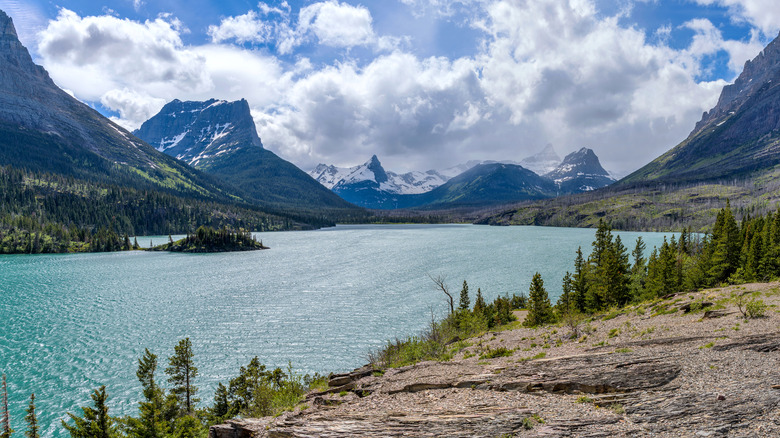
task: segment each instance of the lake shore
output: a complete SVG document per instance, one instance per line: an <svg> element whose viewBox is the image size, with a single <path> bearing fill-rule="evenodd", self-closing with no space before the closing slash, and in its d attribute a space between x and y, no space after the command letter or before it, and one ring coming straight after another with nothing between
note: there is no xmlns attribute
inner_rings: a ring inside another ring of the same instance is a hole
<svg viewBox="0 0 780 438"><path fill-rule="evenodd" d="M255 437L440 436L484 437L541 436L780 436L780 282L739 285L681 294L595 317L580 326L581 332L573 339L567 326L552 326L530 329L519 326L469 339L468 346L456 352L450 362L427 362L378 372L369 367L332 377L328 391L308 394L306 401L294 410L275 418L237 420L211 428L210 438L225 438L248 433ZM766 303L764 317L745 319L739 309L738 296ZM487 353L503 347L512 351L508 356L489 359Z"/></svg>

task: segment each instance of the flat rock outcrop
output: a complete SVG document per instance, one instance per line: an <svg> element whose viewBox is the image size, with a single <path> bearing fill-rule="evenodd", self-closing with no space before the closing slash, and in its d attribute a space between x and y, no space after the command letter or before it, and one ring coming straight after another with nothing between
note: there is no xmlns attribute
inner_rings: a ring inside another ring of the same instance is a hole
<svg viewBox="0 0 780 438"><path fill-rule="evenodd" d="M234 421L211 429L210 438L286 437L499 437L532 436L558 437L713 436L765 437L780 436L780 312L776 311L780 296L778 285L748 285L771 306L766 317L749 320L741 319L726 297L732 292L729 288L669 298L669 304L683 304L706 297L724 308L725 316L705 319L704 310L651 315L637 307L616 318L595 319L587 324L587 335L570 340L565 328L520 329L490 333L476 339L449 362L425 362L379 372L369 366L331 377L329 391L309 394L303 406L276 418ZM479 352L501 347L514 348L512 356L493 359L479 359Z"/></svg>

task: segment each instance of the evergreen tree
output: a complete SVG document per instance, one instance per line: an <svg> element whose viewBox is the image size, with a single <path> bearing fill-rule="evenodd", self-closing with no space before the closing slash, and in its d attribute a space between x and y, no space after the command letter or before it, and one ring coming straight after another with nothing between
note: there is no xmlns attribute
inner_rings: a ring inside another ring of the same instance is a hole
<svg viewBox="0 0 780 438"><path fill-rule="evenodd" d="M571 311L576 307L573 298L573 282L571 274L567 271L564 276L562 280L562 293L560 297L557 304L562 314L567 313Z"/></svg>
<svg viewBox="0 0 780 438"><path fill-rule="evenodd" d="M709 276L710 284L716 284L727 280L730 275L736 271L739 266L739 262L741 253L741 246L740 231L727 201L727 206L718 213L711 240L712 249L711 266L709 272Z"/></svg>
<svg viewBox="0 0 780 438"><path fill-rule="evenodd" d="M28 423L28 428L25 434L27 438L40 438L39 429L36 413L35 402L35 396L33 392L30 398L30 402L28 406L27 413L24 420Z"/></svg>
<svg viewBox="0 0 780 438"><path fill-rule="evenodd" d="M634 250L632 252L634 263L631 268L630 281L630 290L631 296L635 299L639 298L643 294L647 276L647 261L644 255L646 246L640 235L637 239Z"/></svg>
<svg viewBox="0 0 780 438"><path fill-rule="evenodd" d="M236 415L233 403L231 403L230 396L228 389L225 385L220 382L215 392L213 405L208 410L210 417L210 422L214 424L221 422Z"/></svg>
<svg viewBox="0 0 780 438"><path fill-rule="evenodd" d="M180 411L186 416L194 412L193 406L200 400L194 397L198 390L193 382L194 378L198 376L198 370L193 361L193 354L191 342L189 338L184 338L174 349L174 355L169 358L169 366L164 372L169 375L168 382L174 385L171 391L177 398Z"/></svg>
<svg viewBox="0 0 780 438"><path fill-rule="evenodd" d="M463 311L464 310L470 310L470 301L468 285L465 279L464 281L462 289L460 293L459 310Z"/></svg>
<svg viewBox="0 0 780 438"><path fill-rule="evenodd" d="M478 290L474 305L473 312L479 314L484 314L486 308L486 304L483 296L481 293L481 288L478 288Z"/></svg>
<svg viewBox="0 0 780 438"><path fill-rule="evenodd" d="M0 430L0 438L10 438L13 432L10 425L10 417L8 405L7 380L5 373L2 377L2 420L2 430Z"/></svg>
<svg viewBox="0 0 780 438"><path fill-rule="evenodd" d="M523 325L534 327L543 324L548 324L554 322L554 318L548 294L544 286L542 276L538 272L533 276L529 291L529 301L530 299L529 311Z"/></svg>
<svg viewBox="0 0 780 438"><path fill-rule="evenodd" d="M158 364L156 356L146 349L144 355L138 361L137 377L142 385L144 401L139 402L139 418L129 418L128 423L129 435L135 438L163 438L169 429L169 422L173 418L165 418L164 391L156 384L154 375Z"/></svg>
<svg viewBox="0 0 780 438"><path fill-rule="evenodd" d="M137 237L134 237L134 239L132 249L136 250L140 249L140 247L137 240Z"/></svg>
<svg viewBox="0 0 780 438"><path fill-rule="evenodd" d="M573 295L572 299L576 307L580 311L584 311L586 305L585 301L588 287L587 270L587 266L582 253L581 247L578 247L576 254L573 279L572 284L572 291Z"/></svg>
<svg viewBox="0 0 780 438"><path fill-rule="evenodd" d="M174 438L199 438L202 434L204 428L198 419L191 415L186 415L176 421Z"/></svg>
<svg viewBox="0 0 780 438"><path fill-rule="evenodd" d="M94 390L91 396L94 403L94 408L90 407L82 407L83 414L83 418L70 413L68 415L75 425L70 425L63 420L62 425L70 434L72 438L117 438L119 435L114 424L116 422L108 414L106 387L102 386L98 389Z"/></svg>
<svg viewBox="0 0 780 438"><path fill-rule="evenodd" d="M633 273L640 275L646 274L646 260L644 257L644 253L646 246L641 236L640 235L637 239L635 247L632 253L634 259L634 263L632 269Z"/></svg>

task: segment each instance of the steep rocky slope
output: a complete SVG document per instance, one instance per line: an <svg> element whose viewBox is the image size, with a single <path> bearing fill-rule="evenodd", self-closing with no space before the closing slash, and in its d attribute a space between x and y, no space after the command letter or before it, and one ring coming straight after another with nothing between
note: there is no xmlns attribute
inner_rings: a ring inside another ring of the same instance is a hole
<svg viewBox="0 0 780 438"><path fill-rule="evenodd" d="M223 199L229 198L225 188L204 175L164 155L57 87L43 68L34 64L27 50L18 39L12 19L0 10L0 126L0 164L110 183L118 183L138 187L155 187L179 193Z"/></svg>
<svg viewBox="0 0 780 438"><path fill-rule="evenodd" d="M724 87L717 105L703 116L687 139L652 162L622 180L621 184L633 184L657 181L678 183L753 178L772 169L780 163L780 36L768 45L757 57L746 63L743 71L733 84Z"/></svg>
<svg viewBox="0 0 780 438"><path fill-rule="evenodd" d="M580 193L590 191L607 186L615 182L615 181L601 165L598 158L595 154L592 149L582 148L581 149L566 156L563 161L552 170L544 175L545 178L553 180L558 188L560 193L567 194Z"/></svg>
<svg viewBox="0 0 780 438"><path fill-rule="evenodd" d="M145 122L134 134L163 152L225 181L243 190L248 196L269 208L307 211L323 209L352 211L356 208L319 184L296 166L263 148L246 100L231 102L212 99L204 102L175 100L165 105L159 113Z"/></svg>

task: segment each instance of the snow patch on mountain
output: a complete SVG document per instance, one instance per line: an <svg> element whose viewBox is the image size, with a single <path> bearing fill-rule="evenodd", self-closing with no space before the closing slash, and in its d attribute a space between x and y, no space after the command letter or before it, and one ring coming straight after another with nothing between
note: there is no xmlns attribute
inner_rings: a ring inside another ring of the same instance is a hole
<svg viewBox="0 0 780 438"><path fill-rule="evenodd" d="M434 170L424 172L416 171L400 174L384 170L376 157L374 155L369 161L357 166L346 168L337 167L332 165L320 164L308 174L326 187L332 190L363 183L368 183L376 185L375 189L391 194L418 194L427 192L445 183L450 177Z"/></svg>

